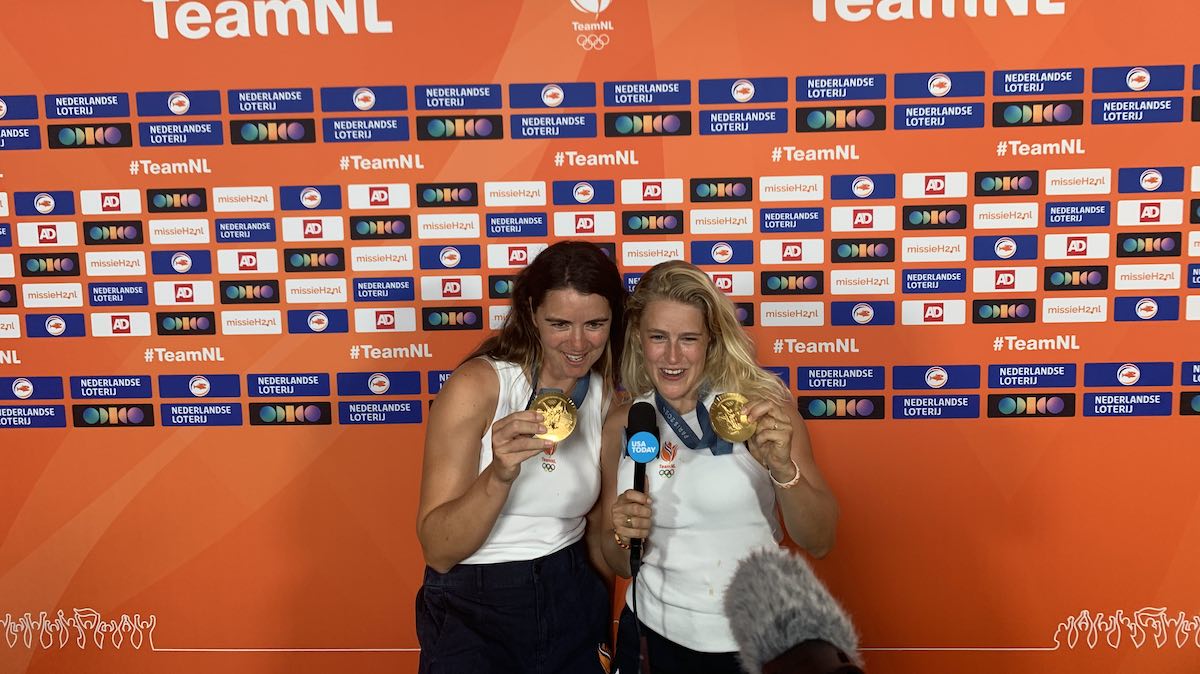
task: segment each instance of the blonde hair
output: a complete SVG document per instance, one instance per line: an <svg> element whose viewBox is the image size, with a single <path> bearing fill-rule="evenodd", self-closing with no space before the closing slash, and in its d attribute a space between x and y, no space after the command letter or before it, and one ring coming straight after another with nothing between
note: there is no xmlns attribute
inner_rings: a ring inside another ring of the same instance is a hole
<svg viewBox="0 0 1200 674"><path fill-rule="evenodd" d="M626 328L621 371L623 384L635 397L653 390L640 338L641 322L647 306L655 301L671 301L697 308L701 312L710 340L705 360L702 388L741 393L751 400L768 399L783 404L790 404L791 396L778 377L764 370L756 361L754 344L738 322L732 302L717 289L707 274L691 264L679 259L657 264L642 277L626 306Z"/></svg>

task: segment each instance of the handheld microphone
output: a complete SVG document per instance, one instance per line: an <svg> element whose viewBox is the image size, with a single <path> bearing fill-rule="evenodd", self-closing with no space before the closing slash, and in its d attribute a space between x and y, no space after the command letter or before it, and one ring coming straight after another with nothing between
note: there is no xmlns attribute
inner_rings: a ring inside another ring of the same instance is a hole
<svg viewBox="0 0 1200 674"><path fill-rule="evenodd" d="M774 548L754 552L740 562L724 596L725 612L739 649L739 657L745 671L751 674L862 674L857 635L847 614L800 556L784 549Z"/></svg>
<svg viewBox="0 0 1200 674"><path fill-rule="evenodd" d="M646 464L659 456L659 434L657 422L657 413L653 404L643 401L632 405L628 413L626 432L627 441L626 452L635 463L633 489L645 493L645 482ZM631 575L635 578L640 567L644 541L640 538L635 538L630 541L630 565Z"/></svg>

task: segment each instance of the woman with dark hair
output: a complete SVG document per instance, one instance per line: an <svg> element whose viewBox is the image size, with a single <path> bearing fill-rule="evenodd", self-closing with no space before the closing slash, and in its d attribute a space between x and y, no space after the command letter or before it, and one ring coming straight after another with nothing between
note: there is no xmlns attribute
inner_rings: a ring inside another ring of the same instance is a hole
<svg viewBox="0 0 1200 674"><path fill-rule="evenodd" d="M419 671L423 674L607 672L611 608L607 586L596 571L604 567L598 551L591 555L583 535L600 490L600 435L617 380L623 333L625 290L617 268L599 248L587 242L560 242L541 252L515 279L511 309L500 332L484 341L451 375L431 409L426 438L417 531L428 567L417 600L417 631L422 650Z"/></svg>
<svg viewBox="0 0 1200 674"><path fill-rule="evenodd" d="M630 587L618 629L616 663L622 674L639 672L640 633L652 673L665 674L698 672L740 674L736 643L721 601L739 560L754 550L777 546L782 537L778 509L792 539L812 554L823 557L833 544L838 507L815 462L804 425L783 382L756 364L753 344L736 319L734 307L702 270L681 260L657 264L643 276L628 303L622 381L634 400L613 410L604 426L602 502L596 507L610 519L595 534L611 570L624 577L630 577L629 540L643 538L645 547L639 575ZM661 451L646 467L647 494L633 490L633 462L623 455L623 431L630 404L643 401L655 405Z"/></svg>

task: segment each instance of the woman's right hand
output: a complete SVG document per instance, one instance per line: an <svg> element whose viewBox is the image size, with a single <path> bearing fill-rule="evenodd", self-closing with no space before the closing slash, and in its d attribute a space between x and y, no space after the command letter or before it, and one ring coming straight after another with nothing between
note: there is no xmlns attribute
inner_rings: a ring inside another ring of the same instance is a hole
<svg viewBox="0 0 1200 674"><path fill-rule="evenodd" d="M611 510L613 531L620 536L626 543L636 537L644 540L649 536L652 517L651 499L646 493L630 489L619 495Z"/></svg>
<svg viewBox="0 0 1200 674"><path fill-rule="evenodd" d="M509 415L495 422L491 428L492 452L493 456L492 463L494 474L503 482L512 483L519 475L522 462L554 446L553 441L532 437L537 434L546 432L542 413L531 410L523 410Z"/></svg>

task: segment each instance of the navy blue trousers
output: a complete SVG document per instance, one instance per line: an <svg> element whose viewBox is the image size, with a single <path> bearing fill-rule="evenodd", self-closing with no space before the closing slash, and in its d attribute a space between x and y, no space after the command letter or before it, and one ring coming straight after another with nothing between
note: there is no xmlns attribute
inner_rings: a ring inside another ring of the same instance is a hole
<svg viewBox="0 0 1200 674"><path fill-rule="evenodd" d="M651 630L640 622L636 622L627 604L621 614L618 629L614 673L625 674L639 674L639 654L641 650L637 633L639 625L641 636L647 641L645 657L649 664L647 671L653 674L744 674L734 652L708 653L695 651L673 642Z"/></svg>

